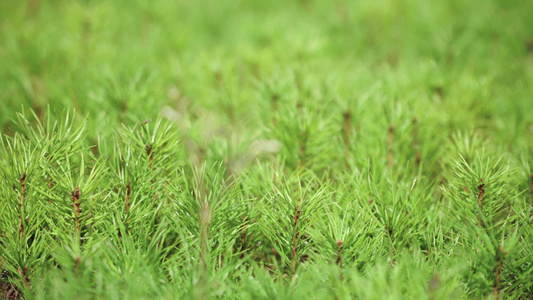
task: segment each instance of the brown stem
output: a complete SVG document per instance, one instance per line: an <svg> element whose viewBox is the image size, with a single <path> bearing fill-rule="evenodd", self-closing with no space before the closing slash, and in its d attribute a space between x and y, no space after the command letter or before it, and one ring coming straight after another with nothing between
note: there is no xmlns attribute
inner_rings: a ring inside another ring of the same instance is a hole
<svg viewBox="0 0 533 300"><path fill-rule="evenodd" d="M483 209L483 205L482 201L485 191L485 183L483 183L483 178L481 178L480 183L478 186L478 192L479 190L478 199L478 205L481 211ZM478 220L482 227L485 228L485 225L481 215L479 213L478 216Z"/></svg>
<svg viewBox="0 0 533 300"><path fill-rule="evenodd" d="M98 140L99 139L95 138L93 140L93 146L91 147L91 151L92 153L95 157L98 156L99 149L98 144Z"/></svg>
<svg viewBox="0 0 533 300"><path fill-rule="evenodd" d="M395 129L394 125L391 124L389 127L388 132L388 164L389 168L392 168L394 164L394 152L393 148L394 144L394 133Z"/></svg>
<svg viewBox="0 0 533 300"><path fill-rule="evenodd" d="M81 259L80 257L76 257L74 262L75 274L77 278L79 275L80 267L81 263Z"/></svg>
<svg viewBox="0 0 533 300"><path fill-rule="evenodd" d="M298 205L295 210L296 210L296 214L294 218L294 227L296 228L297 225L300 217L301 212L300 209L300 204L298 204Z"/></svg>
<svg viewBox="0 0 533 300"><path fill-rule="evenodd" d="M343 267L342 260L343 241L344 240L339 239L336 244L338 248L337 255L336 263L339 268L341 268ZM344 277L341 270L340 275L340 280L343 280L344 278Z"/></svg>
<svg viewBox="0 0 533 300"><path fill-rule="evenodd" d="M501 275L501 271L503 267L503 262L504 258L507 253L506 250L504 253L502 245L498 245L500 246L496 249L495 258L496 256L496 265L494 270L496 279L495 277L494 289L493 293L496 300L499 299L500 289Z"/></svg>
<svg viewBox="0 0 533 300"><path fill-rule="evenodd" d="M151 144L147 144L146 149L147 154L149 157L150 165L150 169L153 169L154 159L154 153L153 148ZM154 187L155 177L153 177L151 181L151 188L153 191ZM154 201L158 200L157 199L157 193L154 192Z"/></svg>
<svg viewBox="0 0 533 300"><path fill-rule="evenodd" d="M24 282L29 289L30 287L30 281L28 275L28 269L27 265L25 266L24 266L23 270L17 269L17 271L23 278Z"/></svg>
<svg viewBox="0 0 533 300"><path fill-rule="evenodd" d="M154 155L152 150L152 145L148 144L147 143L146 150L147 154L149 157L150 164L150 168L153 168L153 161Z"/></svg>
<svg viewBox="0 0 533 300"><path fill-rule="evenodd" d="M478 195L478 204L481 209L482 207L482 199L484 195L485 191L484 186L485 188L485 184L483 183L483 179L482 177L480 185L478 185L479 194Z"/></svg>
<svg viewBox="0 0 533 300"><path fill-rule="evenodd" d="M345 147L344 151L346 159L345 165L348 170L349 167L350 149L351 137L351 133L350 135L351 129L351 111L347 111L343 113L344 125L344 137Z"/></svg>
<svg viewBox="0 0 533 300"><path fill-rule="evenodd" d="M128 182L126 188L126 205L125 210L126 216L129 212L130 204L130 195L131 191L130 182Z"/></svg>
<svg viewBox="0 0 533 300"><path fill-rule="evenodd" d="M350 144L350 138L351 138L350 134L351 122L351 112L349 111L347 111L343 113L344 125L344 138L345 144L348 148Z"/></svg>
<svg viewBox="0 0 533 300"><path fill-rule="evenodd" d="M242 231L241 234L241 243L240 252L242 252L240 256L241 259L244 255L244 250L246 239L246 234L247 218L243 215L242 217L243 223L241 226Z"/></svg>
<svg viewBox="0 0 533 300"><path fill-rule="evenodd" d="M342 266L342 256L343 244L343 240L341 240L339 239L336 244L337 244L338 249L337 254L336 264L339 266Z"/></svg>
<svg viewBox="0 0 533 300"><path fill-rule="evenodd" d="M81 193L79 187L76 187L71 193L72 199L74 204L73 204L75 211L75 226L79 236L81 236L81 231L80 218L81 212L80 208L81 202L80 203Z"/></svg>
<svg viewBox="0 0 533 300"><path fill-rule="evenodd" d="M20 179L21 191L20 196L19 194L20 204L20 209L19 222L20 220L19 229L19 236L22 238L24 235L24 204L26 196L26 188L25 184L27 176L24 172Z"/></svg>
<svg viewBox="0 0 533 300"><path fill-rule="evenodd" d="M297 231L294 237L292 247L291 246L292 250L293 258L291 264L291 266L294 273L296 270L297 253L298 245L297 245L299 237L299 231Z"/></svg>

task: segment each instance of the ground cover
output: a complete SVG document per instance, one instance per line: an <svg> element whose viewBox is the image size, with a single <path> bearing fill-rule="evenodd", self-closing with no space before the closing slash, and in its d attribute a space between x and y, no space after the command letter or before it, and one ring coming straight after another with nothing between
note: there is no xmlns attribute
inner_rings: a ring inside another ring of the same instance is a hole
<svg viewBox="0 0 533 300"><path fill-rule="evenodd" d="M533 137L533 1L342 1L120 1L0 1L0 243L1 293L8 299L179 299L183 298L278 299L378 299L533 298Z"/></svg>

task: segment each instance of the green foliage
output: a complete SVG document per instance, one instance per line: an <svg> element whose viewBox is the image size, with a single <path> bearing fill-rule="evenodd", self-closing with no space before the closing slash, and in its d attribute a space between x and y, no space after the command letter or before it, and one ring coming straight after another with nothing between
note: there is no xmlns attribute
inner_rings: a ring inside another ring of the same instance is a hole
<svg viewBox="0 0 533 300"><path fill-rule="evenodd" d="M531 209L528 203L520 194L513 172L503 157L491 160L484 146L480 144L476 138L470 138L459 135L454 138L455 146L459 153L459 158L453 162L451 169L453 174L444 188L445 196L449 201L450 212L453 217L449 219L450 229L456 237L460 250L468 256L473 269L466 275L471 291L478 297L488 293L493 289L496 296L501 287L507 285L506 289L522 289L529 290L533 285L529 284L525 285L515 282L516 278L514 271L505 265L519 257L529 256L527 248L516 247L517 243L525 238L520 232L529 230L531 223L523 213Z"/></svg>
<svg viewBox="0 0 533 300"><path fill-rule="evenodd" d="M373 299L533 299L533 100L532 1L425 1L419 0L337 1L315 0L287 1L97 1L0 1L0 294L7 299Z"/></svg>

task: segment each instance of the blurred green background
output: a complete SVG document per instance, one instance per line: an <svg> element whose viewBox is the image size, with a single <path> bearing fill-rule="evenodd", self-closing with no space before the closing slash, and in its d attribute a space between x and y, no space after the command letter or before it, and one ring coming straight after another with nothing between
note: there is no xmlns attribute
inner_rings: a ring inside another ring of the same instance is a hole
<svg viewBox="0 0 533 300"><path fill-rule="evenodd" d="M364 127L372 123L381 123L385 132L389 123L396 123L403 111L441 129L445 138L454 130L475 129L503 145L510 143L532 150L532 142L527 141L533 130L533 17L533 1L423 1L419 0L331 1L310 0L292 1L168 1L90 1L32 0L28 1L0 1L0 127L8 134L14 113L32 108L40 118L49 104L54 111L73 107L80 117L89 115L89 142L95 143L97 136L105 136L120 123L135 124L162 114L193 129L197 126L225 127L244 136L264 133L273 97L324 111L322 118L341 124L343 111L353 112L356 125Z"/></svg>

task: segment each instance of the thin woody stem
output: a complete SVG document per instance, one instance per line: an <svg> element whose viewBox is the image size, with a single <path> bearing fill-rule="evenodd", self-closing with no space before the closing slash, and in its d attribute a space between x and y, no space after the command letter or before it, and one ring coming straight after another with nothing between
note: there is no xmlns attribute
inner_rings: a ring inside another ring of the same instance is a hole
<svg viewBox="0 0 533 300"><path fill-rule="evenodd" d="M153 170L154 160L154 153L153 148L151 144L147 144L146 147L146 152L149 157L150 164L149 166L151 170ZM154 189L155 177L153 177L151 181L151 187L152 191ZM154 193L153 197L155 202L157 199L157 193L154 192Z"/></svg>
<svg viewBox="0 0 533 300"><path fill-rule="evenodd" d="M343 115L344 124L343 128L344 136L345 147L344 151L346 160L345 164L347 169L348 167L349 169L350 148L351 140L351 113L350 111L346 111Z"/></svg>
<svg viewBox="0 0 533 300"><path fill-rule="evenodd" d="M292 270L295 271L296 270L297 252L299 236L299 232L297 229L300 218L301 212L300 208L301 204L298 204L298 205L295 210L296 210L296 213L294 217L294 228L295 234L293 240L292 247L292 251L293 257L291 265L292 266Z"/></svg>
<svg viewBox="0 0 533 300"><path fill-rule="evenodd" d="M23 278L23 280L25 284L29 289L30 287L30 281L28 275L28 267L27 265L23 267L23 270L18 269L17 271Z"/></svg>
<svg viewBox="0 0 533 300"><path fill-rule="evenodd" d="M19 236L22 238L24 235L24 207L26 195L26 188L25 184L27 176L24 172L20 179L21 191L19 196L20 204L19 226Z"/></svg>
<svg viewBox="0 0 533 300"><path fill-rule="evenodd" d="M336 243L338 248L337 255L336 264L339 266L343 265L342 264L342 256L343 244L343 240L341 240L339 239Z"/></svg>
<svg viewBox="0 0 533 300"><path fill-rule="evenodd" d="M496 300L499 299L500 290L501 278L501 272L503 268L504 259L507 252L504 252L503 249L502 245L498 245L500 246L496 249L495 258L496 256L496 265L494 270L495 272L495 280L493 293Z"/></svg>
<svg viewBox="0 0 533 300"><path fill-rule="evenodd" d="M483 178L481 178L481 182L478 186L478 192L479 190L478 197L478 205L480 210L484 209L483 208L483 202L482 202L485 192L485 183L483 183ZM485 225L481 214L478 214L478 221L483 228L485 228Z"/></svg>
<svg viewBox="0 0 533 300"><path fill-rule="evenodd" d="M126 216L129 212L130 204L130 197L131 191L130 182L128 182L126 188L126 203L125 210Z"/></svg>
<svg viewBox="0 0 533 300"><path fill-rule="evenodd" d="M345 111L347 112L343 113L344 127L343 126L344 132L344 138L345 144L348 148L350 144L351 133L350 135L351 121L351 115L350 111Z"/></svg>
<svg viewBox="0 0 533 300"><path fill-rule="evenodd" d="M80 208L81 202L80 203L81 193L79 187L76 187L71 193L71 195L75 212L75 225L78 235L81 236L81 226L80 222L81 210Z"/></svg>

